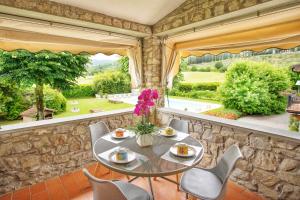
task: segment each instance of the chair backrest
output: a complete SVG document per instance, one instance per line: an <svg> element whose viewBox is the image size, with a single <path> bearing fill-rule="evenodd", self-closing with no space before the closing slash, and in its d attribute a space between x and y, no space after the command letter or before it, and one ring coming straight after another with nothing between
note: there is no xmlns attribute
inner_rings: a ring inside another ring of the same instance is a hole
<svg viewBox="0 0 300 200"><path fill-rule="evenodd" d="M189 130L188 121L176 119L171 119L171 121L169 123L169 127L171 127L178 131L186 133L189 133Z"/></svg>
<svg viewBox="0 0 300 200"><path fill-rule="evenodd" d="M121 191L112 181L102 180L95 177L89 173L87 169L86 170L84 167L83 172L87 177L92 186L93 192L93 199L96 200L127 200L127 199Z"/></svg>
<svg viewBox="0 0 300 200"><path fill-rule="evenodd" d="M94 124L89 125L90 131L91 140L92 148L93 149L94 144L96 141L98 139L104 135L110 132L110 131L108 127L104 122L100 121L101 122L98 122Z"/></svg>
<svg viewBox="0 0 300 200"><path fill-rule="evenodd" d="M225 183L233 170L236 163L239 159L243 157L243 156L238 146L237 145L233 145L229 147L222 156L220 160L217 165L213 168L214 173L221 179L223 183Z"/></svg>

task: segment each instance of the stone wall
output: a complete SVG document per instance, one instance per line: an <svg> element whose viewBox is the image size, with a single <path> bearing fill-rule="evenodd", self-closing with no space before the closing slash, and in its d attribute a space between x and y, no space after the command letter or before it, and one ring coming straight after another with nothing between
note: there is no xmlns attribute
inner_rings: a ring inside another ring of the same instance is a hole
<svg viewBox="0 0 300 200"><path fill-rule="evenodd" d="M148 34L152 32L149 26L130 21L106 15L100 13L94 12L80 8L54 2L47 0L0 0L0 4L20 9L48 14L63 17L95 23L103 25L110 26L144 33L148 33Z"/></svg>
<svg viewBox="0 0 300 200"><path fill-rule="evenodd" d="M21 130L9 131L0 131L0 195L16 189L42 181L53 177L58 176L82 167L86 164L92 161L92 156L90 140L90 135L88 125L99 121L103 121L107 123L111 129L132 125L133 121L132 111L127 110L122 112L112 114L102 114L97 117L88 118L79 120L66 121L68 119L63 119L64 121L59 123L51 124L29 128Z"/></svg>
<svg viewBox="0 0 300 200"><path fill-rule="evenodd" d="M271 0L187 0L179 7L158 22L154 25L153 30L154 33L158 33L190 24L211 18L242 9L246 8L262 3L266 2Z"/></svg>
<svg viewBox="0 0 300 200"><path fill-rule="evenodd" d="M232 181L244 186L249 189L262 195L268 199L287 199L294 200L299 199L300 193L300 140L290 141L290 140L278 137L268 136L259 132L252 130L234 127L230 125L222 124L212 121L208 121L193 114L181 114L178 112L166 112L165 109L159 109L157 116L157 123L161 125L166 125L171 118L176 118L190 121L189 128L192 136L200 141L204 145L205 153L203 159L200 164L201 167L209 168L215 166L217 161L225 150L233 144L238 144L244 156L244 158L238 162L236 167L231 176Z"/></svg>
<svg viewBox="0 0 300 200"><path fill-rule="evenodd" d="M143 87L156 89L159 91L160 95L159 106L163 106L164 102L164 91L161 87L161 77L162 55L162 50L161 41L158 37L154 36L150 36L152 37L147 37L143 39L142 45L143 51Z"/></svg>

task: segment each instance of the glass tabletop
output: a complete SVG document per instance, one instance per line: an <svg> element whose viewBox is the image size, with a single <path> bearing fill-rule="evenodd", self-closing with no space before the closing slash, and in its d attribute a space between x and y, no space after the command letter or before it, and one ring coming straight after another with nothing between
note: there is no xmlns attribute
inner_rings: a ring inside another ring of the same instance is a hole
<svg viewBox="0 0 300 200"><path fill-rule="evenodd" d="M125 139L119 143L114 143L100 137L95 143L93 149L94 155L99 162L111 170L119 172L123 174L135 176L150 177L155 177L171 175L179 173L187 170L193 167L199 163L203 157L204 151L202 144L195 139L190 136L187 137L181 141L176 141L169 137L165 137L160 135L154 135L153 145L148 147L141 147L137 144L136 140L136 136L129 138ZM120 147L124 147L129 149L137 154L137 159L127 164L117 164L112 162L107 159L103 158L102 154L103 155L110 151L120 146ZM173 155L169 152L170 147L178 142L182 142L196 147L200 147L198 154L191 158L180 158ZM178 162L170 161L160 157L167 153L170 157ZM187 161L191 163L189 165L181 164Z"/></svg>

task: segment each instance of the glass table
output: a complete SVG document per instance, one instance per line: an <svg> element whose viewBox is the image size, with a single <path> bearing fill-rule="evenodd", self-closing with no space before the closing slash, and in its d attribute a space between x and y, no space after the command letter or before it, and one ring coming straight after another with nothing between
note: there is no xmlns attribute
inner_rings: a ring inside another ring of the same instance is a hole
<svg viewBox="0 0 300 200"><path fill-rule="evenodd" d="M107 139L99 138L95 143L93 149L94 155L97 160L103 165L108 168L119 173L127 175L135 176L130 182L134 180L139 177L148 177L149 184L153 198L153 190L151 181L151 177L160 177L177 184L179 184L174 181L165 177L166 176L177 174L185 171L193 167L199 163L203 157L204 151L202 144L195 139L189 136L184 139L180 141L173 140L171 137L166 137L159 135L154 135L153 145L148 147L140 147L136 142L136 136L128 138L117 144L106 140ZM188 165L185 165L181 163L174 162L161 158L165 153L169 151L170 147L178 142L183 142L201 148L200 152L196 156L192 158L177 158L175 155L174 159L181 159L185 160L189 159L193 159L192 163ZM116 164L104 158L99 156L99 154L106 152L119 146L127 148L134 152L138 154L136 160L130 163L126 164Z"/></svg>

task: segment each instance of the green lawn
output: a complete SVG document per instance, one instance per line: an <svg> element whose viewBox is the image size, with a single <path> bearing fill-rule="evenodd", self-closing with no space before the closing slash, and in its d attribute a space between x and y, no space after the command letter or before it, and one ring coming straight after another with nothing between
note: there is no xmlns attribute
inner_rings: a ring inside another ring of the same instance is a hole
<svg viewBox="0 0 300 200"><path fill-rule="evenodd" d="M90 112L90 110L93 109L101 109L105 111L114 110L120 109L133 107L133 105L129 104L122 103L118 104L109 103L108 100L104 99L88 98L83 98L81 99L68 99L67 106L67 111L63 113L56 115L55 118L58 118L72 116L91 113ZM76 107L80 109L80 111L78 112L71 112L72 107ZM71 102L75 100L76 101L78 101L78 105L71 105Z"/></svg>
<svg viewBox="0 0 300 200"><path fill-rule="evenodd" d="M225 73L213 72L183 72L184 78L184 82L190 83L201 82L223 82L225 78Z"/></svg>
<svg viewBox="0 0 300 200"><path fill-rule="evenodd" d="M114 110L128 108L132 107L133 109L133 105L129 104L122 103L118 104L109 103L108 100L104 99L88 98L83 98L81 99L68 99L66 112L64 112L54 116L54 118L59 118L73 116L90 113L91 108L92 109L101 109L104 111ZM8 125L13 124L20 123L23 121L21 120L14 120L10 121L6 120L0 120L0 125ZM80 111L78 112L71 112L72 107L76 107L80 109ZM71 102L75 100L75 101L79 101L77 105L72 105Z"/></svg>

